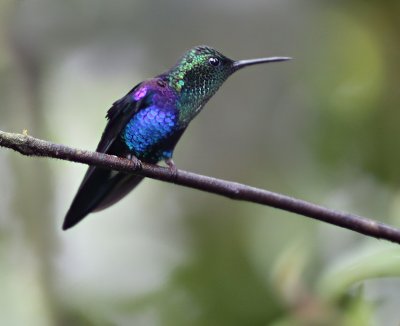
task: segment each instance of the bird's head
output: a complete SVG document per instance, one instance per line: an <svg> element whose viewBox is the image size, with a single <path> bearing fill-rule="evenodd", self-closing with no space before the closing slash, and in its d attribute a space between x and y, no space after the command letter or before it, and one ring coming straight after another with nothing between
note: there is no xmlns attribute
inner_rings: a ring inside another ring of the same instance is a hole
<svg viewBox="0 0 400 326"><path fill-rule="evenodd" d="M252 65L273 62L289 60L291 58L285 57L274 57L235 61L227 57L218 51L208 46L197 46L187 51L173 68L169 72L171 86L180 91L197 89L203 95L213 95L228 77L236 71L244 67Z"/></svg>
<svg viewBox="0 0 400 326"><path fill-rule="evenodd" d="M291 59L287 57L274 57L235 61L227 57L218 51L208 46L197 46L187 51L181 58L176 65L165 74L171 87L181 94L180 98L182 106L187 107L188 115L188 119L192 118L219 88L229 76L241 68L253 65L272 62L285 61Z"/></svg>

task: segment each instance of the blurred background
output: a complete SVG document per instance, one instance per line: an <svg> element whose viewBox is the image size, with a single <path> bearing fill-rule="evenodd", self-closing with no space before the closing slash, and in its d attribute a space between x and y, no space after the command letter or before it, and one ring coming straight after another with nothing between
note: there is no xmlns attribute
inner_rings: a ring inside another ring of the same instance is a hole
<svg viewBox="0 0 400 326"><path fill-rule="evenodd" d="M2 0L0 4L0 130L20 133L24 128L33 136L84 149L95 149L106 122L104 116L112 102L126 94L136 83L165 71L191 46L207 43L234 59L281 55L295 57L293 61L249 68L232 76L192 123L176 148L174 159L179 168L264 188L400 226L400 154L398 141L400 114L400 73L400 1L343 1L289 0L121 1ZM124 200L106 211L92 215L67 233L61 231L62 221L86 169L84 165L48 159L28 158L0 148L0 325L397 325L400 320L400 247L303 217L248 203L232 201L221 197L148 179Z"/></svg>

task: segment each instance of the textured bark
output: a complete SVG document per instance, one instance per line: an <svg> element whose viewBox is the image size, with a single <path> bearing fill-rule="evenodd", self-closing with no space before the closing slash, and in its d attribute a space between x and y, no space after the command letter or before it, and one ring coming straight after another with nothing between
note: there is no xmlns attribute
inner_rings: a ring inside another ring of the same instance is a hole
<svg viewBox="0 0 400 326"><path fill-rule="evenodd" d="M306 201L290 197L265 190L229 181L218 179L181 170L173 171L167 168L144 163L134 158L132 160L86 150L77 149L35 138L25 134L17 134L0 131L0 146L13 149L24 155L56 158L76 162L105 167L120 171L138 174L147 177L224 196L232 199L252 202L288 211L348 229L372 237L389 240L400 244L400 230L379 222L349 213L332 210Z"/></svg>

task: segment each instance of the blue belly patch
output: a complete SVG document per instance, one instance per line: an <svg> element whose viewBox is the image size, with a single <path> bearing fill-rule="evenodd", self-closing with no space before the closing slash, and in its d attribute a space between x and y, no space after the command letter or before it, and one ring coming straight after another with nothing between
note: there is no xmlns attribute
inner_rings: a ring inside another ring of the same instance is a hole
<svg viewBox="0 0 400 326"><path fill-rule="evenodd" d="M172 150L158 148L158 145L164 141L173 134L177 119L177 115L173 110L165 108L161 109L155 106L151 106L138 112L129 122L123 131L122 136L128 148L139 158L149 158L155 160L160 160L172 157Z"/></svg>

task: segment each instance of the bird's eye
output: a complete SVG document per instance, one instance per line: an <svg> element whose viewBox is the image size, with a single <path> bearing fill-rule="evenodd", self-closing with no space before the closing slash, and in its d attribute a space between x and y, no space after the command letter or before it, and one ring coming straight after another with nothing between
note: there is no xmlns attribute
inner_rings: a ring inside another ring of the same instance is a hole
<svg viewBox="0 0 400 326"><path fill-rule="evenodd" d="M211 65L216 67L217 66L220 64L220 60L216 57L210 57L209 60L208 60Z"/></svg>

